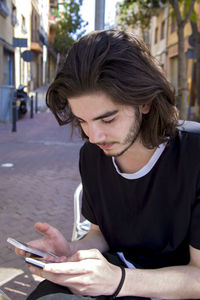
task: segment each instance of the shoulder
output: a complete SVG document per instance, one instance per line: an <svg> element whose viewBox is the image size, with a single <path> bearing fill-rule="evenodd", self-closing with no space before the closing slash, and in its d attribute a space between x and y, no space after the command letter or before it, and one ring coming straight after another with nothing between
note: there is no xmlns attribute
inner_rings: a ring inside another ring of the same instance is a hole
<svg viewBox="0 0 200 300"><path fill-rule="evenodd" d="M190 142L192 147L193 142L195 146L199 145L198 150L200 146L200 123L195 122L191 121L185 121L181 123L180 126L177 127L179 139L184 143L185 140L185 143L190 144Z"/></svg>
<svg viewBox="0 0 200 300"><path fill-rule="evenodd" d="M196 134L200 136L200 123L191 121L183 121L185 122L180 121L180 126L177 127L178 131L182 133L187 133Z"/></svg>
<svg viewBox="0 0 200 300"><path fill-rule="evenodd" d="M200 123L190 121L186 121L179 124L181 125L177 127L177 134L174 140L174 145L180 156L181 153L183 157L189 161L193 161L197 163L199 165L198 160L199 162L200 144ZM173 148L175 151L174 147Z"/></svg>

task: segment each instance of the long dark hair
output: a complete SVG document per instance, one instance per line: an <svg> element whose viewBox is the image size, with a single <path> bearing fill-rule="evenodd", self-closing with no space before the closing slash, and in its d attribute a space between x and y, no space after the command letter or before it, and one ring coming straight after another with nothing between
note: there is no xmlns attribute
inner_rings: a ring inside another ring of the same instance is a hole
<svg viewBox="0 0 200 300"><path fill-rule="evenodd" d="M177 124L177 111L175 105L175 95L174 90L166 78L161 69L155 61L150 52L143 42L138 39L132 34L126 32L114 30L106 30L104 31L97 31L84 36L74 43L69 52L62 68L58 73L55 79L48 89L46 99L47 105L55 115L60 125L66 124L71 122L73 127L79 126L71 111L67 99L87 94L101 91L110 96L113 101L125 105L130 105L137 107L140 105L151 102L151 108L149 113L143 115L141 127L141 138L144 145L149 148L154 147L174 136ZM86 137L83 132L81 129L82 137Z"/></svg>

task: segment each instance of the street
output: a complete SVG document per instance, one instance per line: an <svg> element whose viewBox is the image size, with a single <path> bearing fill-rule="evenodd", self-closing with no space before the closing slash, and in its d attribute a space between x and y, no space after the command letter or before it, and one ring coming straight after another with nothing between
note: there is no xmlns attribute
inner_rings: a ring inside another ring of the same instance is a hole
<svg viewBox="0 0 200 300"><path fill-rule="evenodd" d="M71 130L69 126L60 127L51 113L47 111L34 115L34 119L30 119L29 114L17 122L17 132L11 133L11 124L0 123L0 229L0 236L1 240L0 247L0 287L11 299L18 300L26 299L27 295L31 292L41 279L37 277L32 276L22 258L15 255L14 251L14 247L7 243L7 237L12 237L23 242L27 242L33 239L40 237L40 234L33 229L34 223L38 221L47 222L56 227L65 235L67 239L71 238L73 222L73 195L76 188L80 181L78 166L78 156L79 150L83 142L77 135L70 139Z"/></svg>

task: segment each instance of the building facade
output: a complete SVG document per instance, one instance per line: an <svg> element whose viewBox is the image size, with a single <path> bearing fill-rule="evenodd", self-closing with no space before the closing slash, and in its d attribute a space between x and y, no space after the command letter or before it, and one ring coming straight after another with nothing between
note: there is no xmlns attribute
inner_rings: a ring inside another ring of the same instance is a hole
<svg viewBox="0 0 200 300"><path fill-rule="evenodd" d="M11 106L12 104L5 99L14 97L10 96L10 92L22 85L26 86L26 91L30 92L50 83L55 76L56 70L56 63L58 58L52 47L57 19L52 12L52 9L58 8L58 0L0 0L0 121L4 120L1 115L3 111L10 111ZM8 96L4 96L6 92ZM6 120L11 118L9 116Z"/></svg>
<svg viewBox="0 0 200 300"><path fill-rule="evenodd" d="M163 69L166 70L167 62L167 47L168 27L168 13L169 7L166 5L159 9L157 16L153 16L151 22L149 38L150 38L150 45L151 51L154 57L156 57L156 58Z"/></svg>
<svg viewBox="0 0 200 300"><path fill-rule="evenodd" d="M16 20L14 17L15 17L15 7L12 1L13 0L0 0L0 86L11 86L15 84L15 79L14 58L13 35L14 28Z"/></svg>

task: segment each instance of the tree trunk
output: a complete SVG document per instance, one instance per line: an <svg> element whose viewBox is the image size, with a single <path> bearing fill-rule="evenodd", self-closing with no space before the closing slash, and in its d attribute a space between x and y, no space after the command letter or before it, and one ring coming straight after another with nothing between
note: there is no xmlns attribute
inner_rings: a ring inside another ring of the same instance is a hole
<svg viewBox="0 0 200 300"><path fill-rule="evenodd" d="M186 119L187 111L187 77L186 60L184 48L184 28L186 24L190 17L194 7L194 4L196 0L185 0L185 1L189 1L190 3L188 11L185 15L184 19L182 18L181 13L180 6L178 5L184 5L183 1L182 3L177 0L169 0L170 3L174 10L174 11L176 18L177 23L178 45L178 91L177 102L181 120L182 119Z"/></svg>
<svg viewBox="0 0 200 300"><path fill-rule="evenodd" d="M196 95L197 105L198 107L196 116L195 116L198 121L200 121L200 32L198 32L198 30L197 23L191 22L192 32L194 39L194 50L195 54L196 68Z"/></svg>
<svg viewBox="0 0 200 300"><path fill-rule="evenodd" d="M180 117L181 119L185 119L187 114L187 78L186 61L184 47L184 26L182 23L179 25L178 32L178 58L178 90L177 101Z"/></svg>

